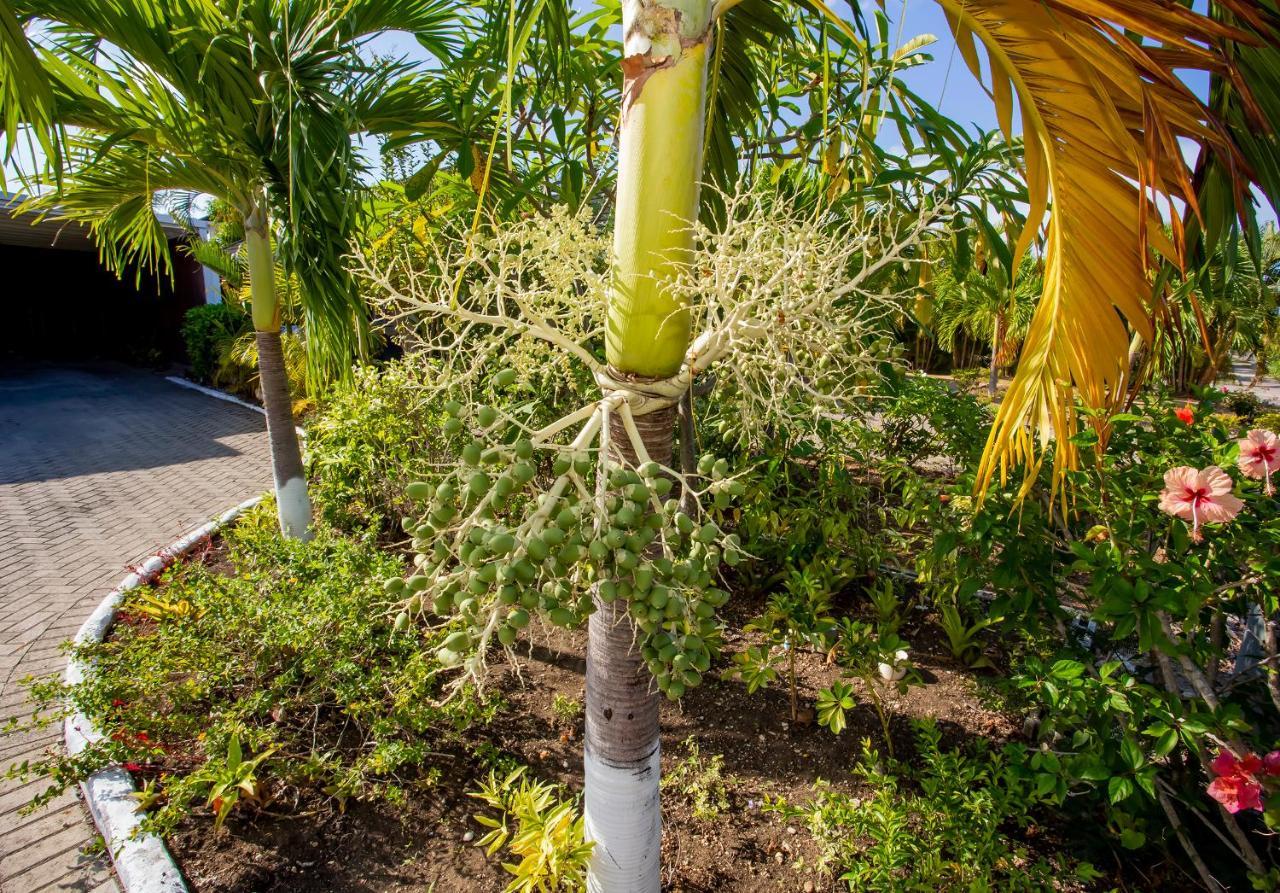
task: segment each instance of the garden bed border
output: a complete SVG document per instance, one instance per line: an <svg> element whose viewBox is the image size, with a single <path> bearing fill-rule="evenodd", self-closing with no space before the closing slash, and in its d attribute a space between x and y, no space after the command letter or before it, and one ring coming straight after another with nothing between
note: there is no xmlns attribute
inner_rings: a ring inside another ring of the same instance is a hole
<svg viewBox="0 0 1280 893"><path fill-rule="evenodd" d="M154 833L136 833L141 821L135 810L137 801L131 796L136 790L129 772L114 764L100 770L81 783L80 787L94 823L99 831L125 893L189 893L183 877L162 839ZM106 596L80 628L73 641L77 645L103 641L113 622L120 603L126 593L139 586L151 584L166 568L261 501L262 495L245 501L150 556ZM73 757L105 736L86 715L76 712L64 720L64 738L67 754ZM92 665L72 656L64 673L67 686L81 684L92 672Z"/></svg>

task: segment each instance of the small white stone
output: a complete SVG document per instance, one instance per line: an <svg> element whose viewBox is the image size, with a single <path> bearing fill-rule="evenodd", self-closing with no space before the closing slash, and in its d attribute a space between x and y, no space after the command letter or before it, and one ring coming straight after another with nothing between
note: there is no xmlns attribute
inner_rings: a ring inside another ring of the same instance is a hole
<svg viewBox="0 0 1280 893"><path fill-rule="evenodd" d="M474 840L475 836L474 832L468 829L462 836L462 841L468 843Z"/></svg>

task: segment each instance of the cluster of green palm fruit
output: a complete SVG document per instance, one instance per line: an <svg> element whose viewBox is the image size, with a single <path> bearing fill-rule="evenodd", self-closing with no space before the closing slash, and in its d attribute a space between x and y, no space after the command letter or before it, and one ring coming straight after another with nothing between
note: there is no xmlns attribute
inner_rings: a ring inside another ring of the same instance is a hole
<svg viewBox="0 0 1280 893"><path fill-rule="evenodd" d="M742 555L736 536L724 536L715 523L694 521L672 496L673 481L656 462L646 462L635 468L609 463L602 498L594 496L592 453L561 451L552 462L553 484L540 488L533 444L527 438L502 438L497 412L484 405L469 411L452 402L446 408L455 434L468 422L482 436L463 447L460 465L440 483L413 482L406 491L418 510L402 522L415 550L415 575L386 581L386 591L399 599L398 631L426 613L457 623L436 656L444 666L458 666L493 643L511 646L536 613L561 628L576 627L601 604L624 599L642 636L643 655L660 688L673 699L701 681L720 639L716 610L729 596L714 584L719 563L736 564ZM704 456L699 471L712 480L704 493L719 507L726 507L743 487L727 477L727 462Z"/></svg>

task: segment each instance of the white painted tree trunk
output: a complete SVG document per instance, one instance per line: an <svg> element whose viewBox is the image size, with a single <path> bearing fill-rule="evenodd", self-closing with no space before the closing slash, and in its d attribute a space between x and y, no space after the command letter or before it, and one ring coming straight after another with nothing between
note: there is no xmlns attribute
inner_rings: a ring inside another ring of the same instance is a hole
<svg viewBox="0 0 1280 893"><path fill-rule="evenodd" d="M588 893L614 893L636 891L651 893L660 889L661 812L659 786L660 772L660 747L656 746L644 765L613 766L588 750L585 755L585 822L587 838L596 842L588 879Z"/></svg>
<svg viewBox="0 0 1280 893"><path fill-rule="evenodd" d="M260 201L245 217L245 242L250 280L251 310L258 350L259 376L270 444L278 519L282 533L286 538L311 539L311 510L300 446L293 415L281 340L279 304L276 292L266 211Z"/></svg>

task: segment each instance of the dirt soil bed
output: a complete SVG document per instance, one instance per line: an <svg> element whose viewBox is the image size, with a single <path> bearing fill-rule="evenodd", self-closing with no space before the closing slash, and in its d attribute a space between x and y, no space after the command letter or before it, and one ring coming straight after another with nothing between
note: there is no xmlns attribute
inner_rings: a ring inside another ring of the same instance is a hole
<svg viewBox="0 0 1280 893"><path fill-rule="evenodd" d="M536 775L580 791L582 719L564 708L583 699L585 632L548 629L538 632L517 663L496 664L493 681L507 703L490 725L468 731L465 746L454 746L438 756L439 778L411 796L405 806L351 802L341 812L332 801L283 791L269 810L253 817L235 814L215 833L209 816L190 817L168 843L194 893L321 893L429 891L436 893L501 891L510 879L497 857L490 859L474 844L486 830L472 818L483 807L468 795L489 772L480 754L499 752L529 766ZM817 871L817 849L807 830L759 808L768 797L800 804L810 799L814 782L821 778L837 789L857 794L860 781L850 772L866 736L883 751L882 728L864 696L849 718L849 727L838 737L811 721L814 696L838 676L822 655L806 652L797 660L801 686L801 722L790 721L787 691L781 687L748 694L744 685L712 674L679 704L664 702L661 719L664 776L687 754L689 741L696 742L703 761L722 754L729 808L711 821L694 818L692 804L676 789L663 789L663 889L671 892L844 890L845 885ZM983 704L971 673L951 659L936 627L916 615L903 632L925 684L887 696L898 758L909 759L913 749L912 719L935 718L948 747L981 737L997 747L1020 733L1020 723ZM719 665L754 641L742 629L761 605L741 603L727 607L727 647ZM199 559L230 573L216 547Z"/></svg>

